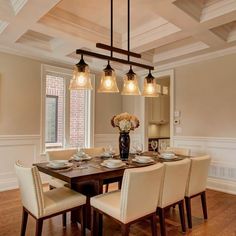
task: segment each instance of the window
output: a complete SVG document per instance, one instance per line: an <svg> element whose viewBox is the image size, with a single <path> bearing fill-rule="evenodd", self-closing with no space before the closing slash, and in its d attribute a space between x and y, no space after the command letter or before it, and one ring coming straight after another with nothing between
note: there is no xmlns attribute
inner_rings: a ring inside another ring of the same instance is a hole
<svg viewBox="0 0 236 236"><path fill-rule="evenodd" d="M54 96L46 95L46 108L45 127L45 139L46 143L57 143L58 137L57 133L58 131L58 96Z"/></svg>
<svg viewBox="0 0 236 236"><path fill-rule="evenodd" d="M92 145L93 135L93 92L87 91L69 91L69 82L71 78L71 71L65 69L44 65L43 64L42 83L42 101L43 105L42 114L42 147L43 151L53 148L78 147L88 147Z"/></svg>

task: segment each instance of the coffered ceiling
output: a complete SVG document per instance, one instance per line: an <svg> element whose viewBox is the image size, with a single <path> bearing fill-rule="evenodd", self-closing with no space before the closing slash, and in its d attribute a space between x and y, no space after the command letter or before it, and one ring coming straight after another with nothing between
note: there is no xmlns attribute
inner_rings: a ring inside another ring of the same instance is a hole
<svg viewBox="0 0 236 236"><path fill-rule="evenodd" d="M158 68L167 66L179 62L187 62L195 58L200 58L214 53L218 55L225 51L236 52L236 0L136 0L131 2L131 50L142 54L141 62L154 65ZM78 48L95 51L106 54L103 50L95 48L97 42L110 44L110 0L61 0L0 0L0 50L40 59L72 65L78 61L75 51ZM127 0L114 1L114 45L127 49ZM107 62L91 58L86 58L92 68L101 70ZM118 71L125 72L128 67L118 64L112 64Z"/></svg>

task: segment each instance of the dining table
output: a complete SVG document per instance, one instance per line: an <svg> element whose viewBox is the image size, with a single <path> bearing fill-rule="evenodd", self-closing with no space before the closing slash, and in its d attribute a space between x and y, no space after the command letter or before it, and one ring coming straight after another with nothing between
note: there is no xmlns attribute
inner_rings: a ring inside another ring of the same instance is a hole
<svg viewBox="0 0 236 236"><path fill-rule="evenodd" d="M80 161L78 162L72 159L68 161L74 164L71 168L59 170L53 169L48 166L48 162L38 163L34 164L38 169L41 172L48 175L66 182L66 186L87 196L87 199L85 215L85 223L86 227L90 229L90 198L103 193L103 188L104 184L108 184L114 182L120 181L121 182L125 169L130 168L137 168L146 166L154 164L160 162L173 161L177 161L186 158L186 156L177 156L172 159L164 159L160 157L157 153L151 152L145 152L141 154L147 156L152 156L153 161L149 163L138 163L134 161L134 155L129 155L129 158L127 160L123 161L124 165L120 167L116 168L109 168L101 165L103 161L107 159L107 157L100 156L96 156L92 158L88 161ZM102 216L99 214L98 219L98 230L97 228L98 235L102 235ZM77 212L71 212L71 220L75 222L79 220L79 216ZM119 155L113 157L113 159L119 159Z"/></svg>

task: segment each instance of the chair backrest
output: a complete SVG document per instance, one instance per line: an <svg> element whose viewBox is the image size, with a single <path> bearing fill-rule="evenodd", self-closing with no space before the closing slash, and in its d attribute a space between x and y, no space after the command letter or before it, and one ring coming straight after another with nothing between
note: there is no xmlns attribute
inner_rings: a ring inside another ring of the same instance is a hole
<svg viewBox="0 0 236 236"><path fill-rule="evenodd" d="M120 215L122 222L127 223L141 217L151 213L155 212L159 196L160 186L162 178L163 164L159 163L151 166L140 168L126 169L124 173L122 184L121 193L121 202Z"/></svg>
<svg viewBox="0 0 236 236"><path fill-rule="evenodd" d="M202 156L191 158L190 170L189 177L187 183L186 189L186 193L185 195L190 197L201 192L205 191L206 187L207 179L208 175L208 171L211 159L208 154L204 156Z"/></svg>
<svg viewBox="0 0 236 236"><path fill-rule="evenodd" d="M105 149L106 148L100 147L97 147L93 148L84 148L81 150L87 154L92 157L97 156L99 156L104 153Z"/></svg>
<svg viewBox="0 0 236 236"><path fill-rule="evenodd" d="M71 149L64 149L48 151L46 153L48 161L49 160L67 160L71 158L77 151L77 149L75 148Z"/></svg>
<svg viewBox="0 0 236 236"><path fill-rule="evenodd" d="M42 186L41 179L37 168L35 167L27 168L22 166L19 162L19 161L15 163L15 170L18 180L21 196L22 203L25 208L29 211L37 218L38 218L43 215L44 203L43 191Z"/></svg>
<svg viewBox="0 0 236 236"><path fill-rule="evenodd" d="M164 171L162 185L160 192L160 196L158 206L159 207L163 208L184 199L187 180L189 173L190 165L190 161L188 158L183 160L179 161L164 163Z"/></svg>
<svg viewBox="0 0 236 236"><path fill-rule="evenodd" d="M170 151L176 154L177 155L190 156L190 149L185 148L173 147L167 147L167 149L165 150Z"/></svg>

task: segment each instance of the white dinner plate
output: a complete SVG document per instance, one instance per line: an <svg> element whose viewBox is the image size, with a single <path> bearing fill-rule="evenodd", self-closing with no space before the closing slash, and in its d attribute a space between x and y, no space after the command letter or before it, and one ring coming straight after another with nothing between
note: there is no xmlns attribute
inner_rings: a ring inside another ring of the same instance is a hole
<svg viewBox="0 0 236 236"><path fill-rule="evenodd" d="M75 155L71 157L73 158L72 159L76 161L85 161L93 159L92 158L92 157L88 155L80 156Z"/></svg>
<svg viewBox="0 0 236 236"><path fill-rule="evenodd" d="M105 167L113 169L122 167L126 165L124 162L123 164L123 162L118 165L110 165L106 162L102 162L101 165Z"/></svg>
<svg viewBox="0 0 236 236"><path fill-rule="evenodd" d="M63 166L56 166L49 163L46 165L46 166L53 169L64 169L69 168L73 166L73 163L67 163Z"/></svg>
<svg viewBox="0 0 236 236"><path fill-rule="evenodd" d="M143 159L139 159L133 158L132 161L135 162L142 164L145 164L154 162L154 160L152 159L145 159L147 160Z"/></svg>

